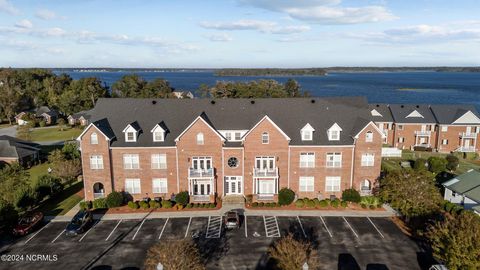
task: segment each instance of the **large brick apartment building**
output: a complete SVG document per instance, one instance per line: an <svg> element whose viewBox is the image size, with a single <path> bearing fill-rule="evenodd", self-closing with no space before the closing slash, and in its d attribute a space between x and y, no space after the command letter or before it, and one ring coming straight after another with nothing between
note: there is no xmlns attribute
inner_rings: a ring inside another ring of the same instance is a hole
<svg viewBox="0 0 480 270"><path fill-rule="evenodd" d="M92 122L79 137L82 159L86 200L106 195L113 190L128 192L135 199L162 197L170 198L172 193L188 191L193 201L213 201L215 196L242 195L253 195L254 200L276 200L279 189L289 187L301 197L327 198L333 195L339 197L344 189L353 187L365 194L370 193L380 173L383 132L372 122L367 102L364 98L297 98L291 99L224 99L216 100L200 99L186 100L164 99L99 99L91 117Z"/></svg>
<svg viewBox="0 0 480 270"><path fill-rule="evenodd" d="M299 197L324 198L341 195L342 190L353 187L365 195L370 194L380 174L382 144L407 149L418 145L434 148L444 152L465 150L476 151L480 121L474 106L448 106L368 104L366 99L361 97L338 97L331 98L249 99L194 99L190 100L162 99L99 99L92 113L91 123L78 138L81 148L86 200L105 196L113 190L125 191L135 199L159 197L170 198L171 194L188 190L192 201L204 202L231 195L253 195L253 200L276 201L279 189L286 187L293 189Z"/></svg>

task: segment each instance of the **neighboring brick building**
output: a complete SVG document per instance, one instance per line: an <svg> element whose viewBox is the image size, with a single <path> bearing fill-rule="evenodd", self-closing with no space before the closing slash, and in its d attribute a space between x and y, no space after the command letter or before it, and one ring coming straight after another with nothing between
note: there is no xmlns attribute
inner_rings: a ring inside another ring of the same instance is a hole
<svg viewBox="0 0 480 270"><path fill-rule="evenodd" d="M180 100L172 99L100 99L92 113L91 123L79 137L82 154L85 198L89 200L103 196L114 190L127 192L135 199L159 197L170 198L171 194L187 190L193 201L212 201L217 197L232 195L253 195L254 200L272 201L277 199L278 191L285 186L293 189L299 197L321 198L340 197L342 190L352 187L369 195L380 174L381 148L384 138L383 132L372 121L371 111L365 98L348 98L235 99L210 100L206 99Z"/></svg>
<svg viewBox="0 0 480 270"><path fill-rule="evenodd" d="M424 104L414 105L410 104L406 105L394 104L370 104L372 119L382 131L386 134L386 144L401 149L424 149L446 153L455 152L480 152L479 136L480 130L480 116L473 105L428 105Z"/></svg>

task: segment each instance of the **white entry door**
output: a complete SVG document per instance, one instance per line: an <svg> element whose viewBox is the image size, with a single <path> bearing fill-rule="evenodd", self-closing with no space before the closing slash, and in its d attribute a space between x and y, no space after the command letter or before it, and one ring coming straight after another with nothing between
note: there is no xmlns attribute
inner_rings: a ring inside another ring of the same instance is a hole
<svg viewBox="0 0 480 270"><path fill-rule="evenodd" d="M243 184L242 177L240 176L225 176L225 194L228 195L238 195L244 193L242 192Z"/></svg>

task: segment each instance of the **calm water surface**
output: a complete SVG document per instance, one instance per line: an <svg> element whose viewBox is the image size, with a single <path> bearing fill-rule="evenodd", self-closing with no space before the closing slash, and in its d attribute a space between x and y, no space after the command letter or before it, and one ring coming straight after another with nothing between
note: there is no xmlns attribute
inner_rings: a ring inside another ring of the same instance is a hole
<svg viewBox="0 0 480 270"><path fill-rule="evenodd" d="M326 76L312 76L306 77L302 76L282 77L273 76L269 77L218 77L209 71L194 72L189 70L184 72L138 72L137 74L148 80L152 80L156 78L163 78L169 81L172 86L178 90L188 90L194 92L202 83L212 85L217 81L225 80L230 81L247 81L266 78L284 82L290 78L297 80L301 85L303 89L310 91L313 96L366 96L370 102L399 103L449 103L474 104L480 111L480 73L472 73L464 72L460 73L438 72L406 72L384 73L332 73ZM128 72L67 72L74 79L94 76L99 78L109 86Z"/></svg>

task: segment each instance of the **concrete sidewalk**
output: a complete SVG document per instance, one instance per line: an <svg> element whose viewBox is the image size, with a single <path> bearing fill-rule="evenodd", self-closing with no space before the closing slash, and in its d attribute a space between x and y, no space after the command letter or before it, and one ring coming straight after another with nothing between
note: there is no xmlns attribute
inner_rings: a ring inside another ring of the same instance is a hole
<svg viewBox="0 0 480 270"><path fill-rule="evenodd" d="M248 216L334 216L357 217L389 217L398 215L397 212L387 205L383 206L386 211L376 211L364 210L360 211L350 210L294 210L263 209L261 210L253 209L245 209L243 204L239 205L227 205L217 210L182 211L162 212L121 213L117 214L95 214L93 218L103 220L118 220L141 219L145 218L149 219L164 218L196 217L215 216L222 215L226 212L233 209L238 209ZM44 219L51 221L70 221L73 216L48 216Z"/></svg>

